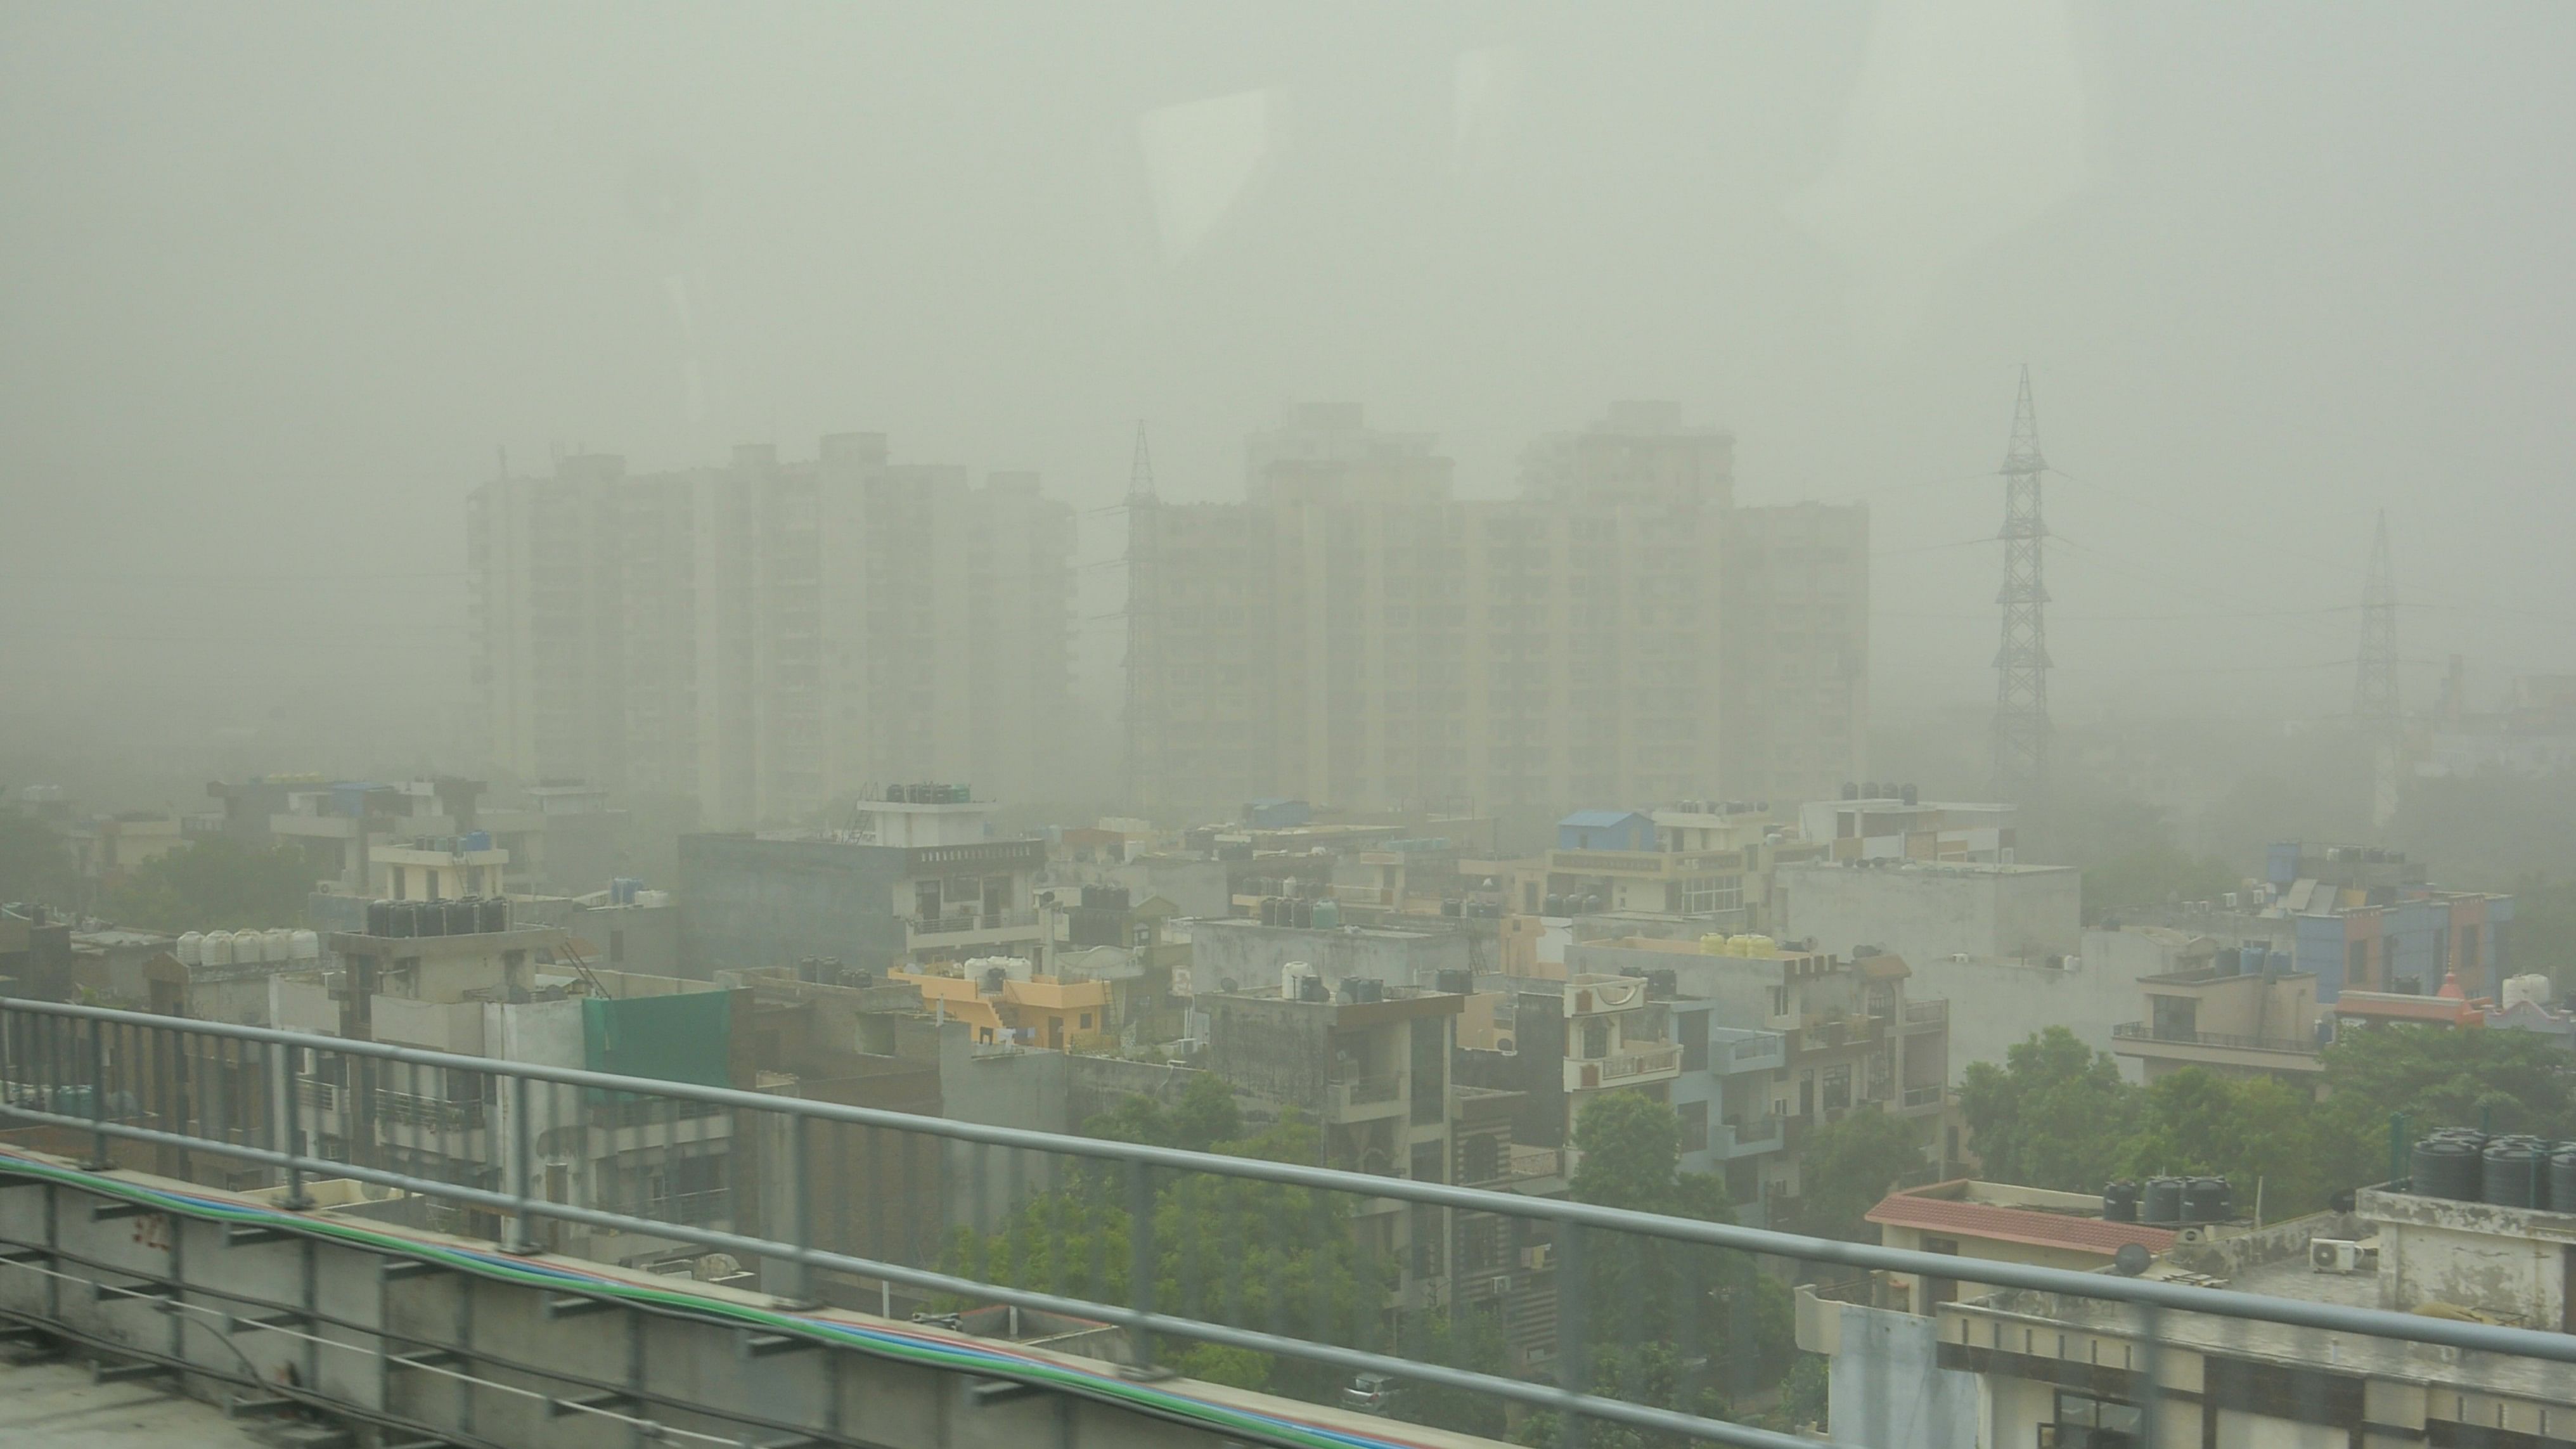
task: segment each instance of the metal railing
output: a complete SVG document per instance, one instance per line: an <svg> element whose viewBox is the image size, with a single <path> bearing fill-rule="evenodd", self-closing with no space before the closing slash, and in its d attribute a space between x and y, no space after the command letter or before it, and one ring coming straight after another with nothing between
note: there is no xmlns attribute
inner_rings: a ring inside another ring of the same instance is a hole
<svg viewBox="0 0 2576 1449"><path fill-rule="evenodd" d="M2162 1026L2144 1022L2129 1022L2114 1025L2113 1034L2116 1039L2150 1041L2189 1046L2201 1046L2314 1056L2321 1051L2320 1044L2311 1039L2295 1037L2271 1037L2230 1034Z"/></svg>
<svg viewBox="0 0 2576 1449"><path fill-rule="evenodd" d="M1332 1402L1351 1373L1393 1375L1419 1411L1447 1428L1501 1437L1504 1404L1554 1417L1559 1444L1590 1444L1587 1420L1644 1432L1648 1443L1706 1441L1795 1449L1811 1440L1725 1418L1726 1405L1765 1402L1787 1359L1755 1304L1792 1272L1830 1265L1956 1281L1962 1259L1569 1201L1342 1171L1290 1159L1325 1149L1313 1128L1293 1121L1224 1154L957 1122L889 1110L80 1006L0 999L0 1109L18 1146L191 1180L265 1168L289 1209L309 1206L308 1181L321 1175L403 1189L504 1243L579 1254L630 1235L731 1254L780 1297L942 1310L1002 1303L1121 1327L1134 1362L1257 1380L1268 1392ZM1982 1289L2117 1306L2153 1362L2167 1314L2196 1314L2576 1366L2576 1336L2171 1282L1979 1260L1968 1270ZM385 1136L316 1141L301 1120L300 1074L327 1067L344 1074L354 1093L468 1083L490 1107L488 1162L461 1135L394 1123ZM1456 1297L1425 1273L1500 1220L1516 1265L1500 1303L1505 1349L1404 1306ZM608 1159L581 1108L599 1099L672 1103L665 1136ZM674 1194L670 1173L690 1163L691 1191ZM722 1207L730 1229L689 1222ZM709 1114L727 1119L720 1138L698 1129Z"/></svg>
<svg viewBox="0 0 2576 1449"><path fill-rule="evenodd" d="M907 918L906 923L911 934L916 937L961 934L970 932L1032 927L1038 924L1037 913L1029 908L994 912L968 912L932 918L917 917Z"/></svg>
<svg viewBox="0 0 2576 1449"><path fill-rule="evenodd" d="M1348 1079L1333 1083L1336 1097L1346 1106L1388 1103L1398 1100L1401 1094L1400 1076L1393 1074L1381 1074Z"/></svg>

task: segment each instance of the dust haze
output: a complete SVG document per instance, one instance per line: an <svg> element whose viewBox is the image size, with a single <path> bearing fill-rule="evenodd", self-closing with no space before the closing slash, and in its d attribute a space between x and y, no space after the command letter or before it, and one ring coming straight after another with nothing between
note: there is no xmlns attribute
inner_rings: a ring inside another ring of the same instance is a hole
<svg viewBox="0 0 2576 1449"><path fill-rule="evenodd" d="M2391 520L2408 700L2429 701L2456 654L2478 700L2572 662L2576 354L2573 14L2561 6L1887 4L1827 6L238 6L13 4L0 28L0 781L61 780L100 807L186 802L216 773L487 769L470 671L465 502L476 486L581 452L621 454L637 474L720 464L743 442L808 460L825 433L884 432L895 460L1026 471L1077 513L1074 681L1064 771L1109 797L1121 699L1123 498L1139 419L1165 500L1241 499L1246 438L1309 399L1363 403L1371 426L1435 436L1464 498L1510 494L1524 448L1629 398L1673 399L1688 425L1732 431L1740 502L1864 502L1870 510L1869 724L1884 753L1946 759L1906 731L1978 733L1993 699L2002 458L2024 363L2047 456L2054 705L2062 724L2217 718L2270 727L2348 712L2374 517Z"/></svg>

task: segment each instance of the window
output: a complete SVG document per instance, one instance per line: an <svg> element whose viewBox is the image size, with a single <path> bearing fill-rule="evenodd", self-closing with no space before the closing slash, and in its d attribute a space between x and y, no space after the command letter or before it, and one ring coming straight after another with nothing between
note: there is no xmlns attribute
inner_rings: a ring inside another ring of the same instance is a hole
<svg viewBox="0 0 2576 1449"><path fill-rule="evenodd" d="M625 936L623 930L612 930L610 934L609 951L609 959L612 964L622 964L625 959Z"/></svg>
<svg viewBox="0 0 2576 1449"><path fill-rule="evenodd" d="M2041 1444L2059 1449L2129 1449L2137 1443L2142 1418L2139 1406L2062 1390L2057 1393L2055 1423L2042 1426Z"/></svg>
<svg viewBox="0 0 2576 1449"><path fill-rule="evenodd" d="M1674 1018L1678 1041L1682 1048L1681 1069L1686 1072L1705 1071L1709 1065L1709 1028L1711 1013L1705 1010L1676 1013Z"/></svg>
<svg viewBox="0 0 2576 1449"><path fill-rule="evenodd" d="M1468 1184L1480 1184L1494 1181L1502 1176L1500 1142L1491 1134L1479 1133L1464 1138L1461 1145L1461 1182Z"/></svg>
<svg viewBox="0 0 2576 1449"><path fill-rule="evenodd" d="M1821 1074L1820 1087L1822 1106L1826 1111L1847 1109L1852 1103L1852 1070L1848 1063L1825 1068Z"/></svg>
<svg viewBox="0 0 2576 1449"><path fill-rule="evenodd" d="M1079 1029L1087 1031L1093 1028L1093 1014L1086 1012L1079 1015Z"/></svg>
<svg viewBox="0 0 2576 1449"><path fill-rule="evenodd" d="M1676 1109L1680 1124L1678 1147L1683 1154L1704 1151L1708 1146L1708 1101L1703 1100L1679 1104Z"/></svg>

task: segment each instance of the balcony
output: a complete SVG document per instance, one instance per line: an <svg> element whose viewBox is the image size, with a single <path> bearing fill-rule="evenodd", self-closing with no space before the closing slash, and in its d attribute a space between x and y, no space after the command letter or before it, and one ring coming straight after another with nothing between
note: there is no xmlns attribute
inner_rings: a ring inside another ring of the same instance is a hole
<svg viewBox="0 0 2576 1449"><path fill-rule="evenodd" d="M1749 1033L1720 1039L1713 1031L1709 1054L1711 1071L1720 1075L1762 1070L1775 1070L1785 1066L1787 1041L1781 1034L1767 1032Z"/></svg>
<svg viewBox="0 0 2576 1449"><path fill-rule="evenodd" d="M1776 1115L1766 1115L1755 1119L1731 1121L1712 1127L1709 1148L1713 1155L1724 1160L1779 1150L1784 1138L1783 1119Z"/></svg>
<svg viewBox="0 0 2576 1449"><path fill-rule="evenodd" d="M1564 1064L1566 1091L1590 1090L1639 1085L1650 1081L1668 1080L1678 1075L1682 1047L1678 1044L1645 1044L1599 1058L1567 1060Z"/></svg>
<svg viewBox="0 0 2576 1449"><path fill-rule="evenodd" d="M1947 1028L1950 1003L1946 1000L1911 1002L1906 1003L1899 1029L1907 1033Z"/></svg>
<svg viewBox="0 0 2576 1449"><path fill-rule="evenodd" d="M933 918L913 917L905 919L907 939L916 942L945 937L962 937L985 933L1032 933L1038 926L1038 913L1033 910L1024 909L993 912L966 912Z"/></svg>
<svg viewBox="0 0 2576 1449"><path fill-rule="evenodd" d="M1930 1108L1939 1108L1946 1102L1946 1088L1938 1084L1927 1086L1909 1086L1903 1090L1900 1100L1900 1109L1909 1112Z"/></svg>
<svg viewBox="0 0 2576 1449"><path fill-rule="evenodd" d="M1387 1115L1402 1108L1401 1078L1394 1074L1367 1076L1329 1083L1329 1093L1334 1116L1341 1118Z"/></svg>
<svg viewBox="0 0 2576 1449"><path fill-rule="evenodd" d="M381 1089L374 1093L374 1108L380 1124L442 1132L471 1130L484 1124L484 1103L479 1100L454 1101L438 1097Z"/></svg>
<svg viewBox="0 0 2576 1449"><path fill-rule="evenodd" d="M2116 1054L2191 1064L2249 1066L2273 1071L2322 1072L2318 1043L2309 1038L2246 1036L2132 1022L2113 1026Z"/></svg>
<svg viewBox="0 0 2576 1449"><path fill-rule="evenodd" d="M986 841L969 844L909 847L905 856L906 875L914 877L980 873L988 871L1042 869L1046 862L1046 846L1043 840Z"/></svg>

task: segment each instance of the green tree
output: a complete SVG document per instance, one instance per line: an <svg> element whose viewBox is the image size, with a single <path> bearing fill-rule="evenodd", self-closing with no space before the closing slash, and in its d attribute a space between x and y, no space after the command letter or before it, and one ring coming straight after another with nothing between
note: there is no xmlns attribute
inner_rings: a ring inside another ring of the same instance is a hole
<svg viewBox="0 0 2576 1449"><path fill-rule="evenodd" d="M70 851L64 837L47 823L15 807L0 804L0 901L45 903L70 906L74 874Z"/></svg>
<svg viewBox="0 0 2576 1449"><path fill-rule="evenodd" d="M1385 1348L1390 1332L1384 1305L1395 1266L1364 1251L1352 1230L1353 1202L1339 1194L1211 1175L1155 1173L1150 1180L1153 1301L1166 1309L1211 1321L1364 1348ZM959 1229L943 1253L944 1270L979 1281L1107 1303L1132 1303L1133 1226L1126 1168L1103 1162L1076 1172L1061 1188L1031 1197L991 1234ZM1176 1341L1157 1348L1158 1359L1190 1376L1318 1400L1336 1396L1346 1376L1309 1362ZM1320 1138L1313 1124L1293 1116L1258 1135L1211 1145L1223 1154L1311 1164ZM1093 1120L1104 1128L1171 1134L1171 1110L1122 1107ZM1213 1098L1201 1097L1197 1110L1213 1115Z"/></svg>
<svg viewBox="0 0 2576 1449"><path fill-rule="evenodd" d="M2514 886L2514 917L2510 925L2510 971L2515 974L2538 972L2551 977L2555 995L2562 1000L2576 995L2576 880L2526 875Z"/></svg>
<svg viewBox="0 0 2576 1449"><path fill-rule="evenodd" d="M1579 1261L1590 1337L1631 1379L1645 1373L1646 1361L1622 1356L1620 1346L1678 1342L1690 1350L1675 1366L1673 1407L1696 1399L1702 1385L1742 1393L1777 1380L1793 1347L1793 1311L1784 1281L1763 1272L1748 1254L1625 1233L1609 1233L1564 1226L1559 1234L1580 1234L1580 1242L1558 1244L1561 1265L1570 1255ZM1734 1215L1721 1177L1679 1170L1679 1118L1671 1108L1635 1092L1606 1092L1585 1107L1575 1125L1575 1142L1582 1155L1569 1187L1578 1202L1712 1222L1732 1222Z"/></svg>
<svg viewBox="0 0 2576 1449"><path fill-rule="evenodd" d="M103 913L121 922L156 930L175 931L278 927L303 922L316 878L305 857L290 847L258 850L229 837L213 836L155 858L135 869L110 894Z"/></svg>
<svg viewBox="0 0 2576 1449"><path fill-rule="evenodd" d="M1874 1243L1879 1235L1864 1217L1901 1178L1924 1167L1924 1152L1913 1124L1889 1113L1861 1109L1813 1132L1801 1158L1800 1228L1812 1234Z"/></svg>
<svg viewBox="0 0 2576 1449"><path fill-rule="evenodd" d="M2213 1175L2228 1178L2237 1190L2237 1211L2250 1214L2259 1202L2268 1221L2323 1209L2337 1188L2354 1185L2329 1133L2324 1133L2314 1092L2270 1077L2226 1078L2194 1067L2166 1075L2145 1088L2138 1127L2122 1146L2122 1172L2129 1177Z"/></svg>
<svg viewBox="0 0 2576 1449"><path fill-rule="evenodd" d="M2009 1049L2005 1066L1973 1062L1963 1075L1960 1099L1982 1175L1991 1180L2071 1191L2095 1191L2125 1162L2124 1146L2138 1118L2139 1089L2121 1080L2111 1055L2089 1048L2067 1028L2054 1025Z"/></svg>
<svg viewBox="0 0 2576 1449"><path fill-rule="evenodd" d="M1718 1419L1733 1417L1727 1398L1694 1369L1686 1347L1658 1340L1600 1348L1590 1354L1590 1390L1597 1395L1651 1407L1672 1409ZM1578 1442L1588 1449L1692 1449L1696 1442L1677 1435L1645 1430L1596 1419L1586 1419ZM1558 1414L1545 1410L1528 1415L1513 1433L1513 1443L1546 1447L1563 1442Z"/></svg>
<svg viewBox="0 0 2576 1449"><path fill-rule="evenodd" d="M1711 1221L1733 1221L1732 1208L1722 1178L1709 1174L1682 1173L1679 1169L1680 1118L1671 1108L1632 1090L1605 1093L1586 1106L1576 1124L1576 1142L1582 1155L1569 1187L1574 1200L1606 1206Z"/></svg>
<svg viewBox="0 0 2576 1449"><path fill-rule="evenodd" d="M1140 1094L1127 1096L1111 1112L1093 1115L1083 1126L1084 1135L1107 1140L1206 1152L1243 1136L1240 1112L1230 1085L1210 1072L1195 1075L1171 1104Z"/></svg>
<svg viewBox="0 0 2576 1449"><path fill-rule="evenodd" d="M2327 1095L2321 1115L2343 1186L2387 1179L2391 1115L2404 1114L2413 1137L2443 1125L2484 1126L2497 1133L2529 1133L2551 1138L2576 1136L2576 1070L2554 1038L2513 1030L2468 1030L2392 1025L2347 1031L2321 1054Z"/></svg>

